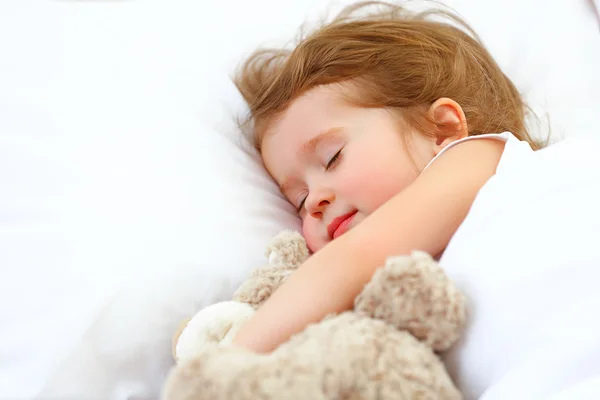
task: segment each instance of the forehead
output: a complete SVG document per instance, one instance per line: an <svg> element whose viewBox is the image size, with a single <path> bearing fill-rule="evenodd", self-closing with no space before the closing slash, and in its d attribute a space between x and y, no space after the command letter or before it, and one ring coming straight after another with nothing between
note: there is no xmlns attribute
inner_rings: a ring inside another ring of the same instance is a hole
<svg viewBox="0 0 600 400"><path fill-rule="evenodd" d="M289 135L295 135L296 131L309 132L315 128L320 129L324 123L326 123L335 118L349 106L342 94L343 93L340 85L329 85L315 88L293 100L289 106L266 130L265 138L282 133Z"/></svg>
<svg viewBox="0 0 600 400"><path fill-rule="evenodd" d="M318 87L295 99L276 121L266 130L262 141L261 150L263 160L267 169L276 181L281 184L284 178L285 170L292 167L296 158L298 150L306 143L324 131L340 125L344 117L348 113L349 105L345 102L340 89L332 86Z"/></svg>

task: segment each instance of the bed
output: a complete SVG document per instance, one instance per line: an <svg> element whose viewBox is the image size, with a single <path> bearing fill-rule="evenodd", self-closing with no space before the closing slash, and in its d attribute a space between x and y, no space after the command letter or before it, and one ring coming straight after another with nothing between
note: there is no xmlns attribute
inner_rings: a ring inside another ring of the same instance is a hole
<svg viewBox="0 0 600 400"><path fill-rule="evenodd" d="M24 399L73 398L126 400L158 398L163 378L172 364L169 340L179 322L201 307L228 298L250 269L264 262L263 249L268 240L281 229L300 227L296 216L262 168L255 153L241 143L234 119L246 110L230 79L236 65L258 45L285 45L304 21L316 19L350 1L300 0L158 1L154 0L92 1L43 1L21 0L0 2L0 295L0 397ZM540 135L551 127L554 139L576 135L600 135L595 128L600 102L600 30L594 2L587 0L559 0L542 4L536 0L447 0L474 28L541 118Z"/></svg>

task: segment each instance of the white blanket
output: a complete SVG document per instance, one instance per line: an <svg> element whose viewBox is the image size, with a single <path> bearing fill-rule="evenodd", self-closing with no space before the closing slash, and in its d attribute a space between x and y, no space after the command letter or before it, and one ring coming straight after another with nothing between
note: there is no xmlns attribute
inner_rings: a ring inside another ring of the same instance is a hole
<svg viewBox="0 0 600 400"><path fill-rule="evenodd" d="M442 265L465 292L470 302L470 322L462 342L446 357L452 372L469 399L499 400L503 399L600 398L600 320L597 316L600 308L600 254L597 247L600 234L600 169L597 156L600 140L591 136L571 138L504 166L481 190L468 216L452 240L441 260Z"/></svg>

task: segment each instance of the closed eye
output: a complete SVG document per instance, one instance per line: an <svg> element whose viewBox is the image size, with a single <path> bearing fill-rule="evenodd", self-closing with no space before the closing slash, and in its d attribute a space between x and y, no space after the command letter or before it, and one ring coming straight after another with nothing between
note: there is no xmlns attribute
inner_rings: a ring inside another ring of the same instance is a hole
<svg viewBox="0 0 600 400"><path fill-rule="evenodd" d="M297 211L299 214L302 210L305 204L307 197L308 196L304 197L297 209Z"/></svg>
<svg viewBox="0 0 600 400"><path fill-rule="evenodd" d="M329 161L326 166L326 170L328 170L332 168L339 159L341 155L342 150L340 149Z"/></svg>
<svg viewBox="0 0 600 400"><path fill-rule="evenodd" d="M339 161L343 149L340 149L328 162L326 165L326 170L330 170ZM297 212L300 213L304 207L306 202L307 196L303 198L297 209Z"/></svg>

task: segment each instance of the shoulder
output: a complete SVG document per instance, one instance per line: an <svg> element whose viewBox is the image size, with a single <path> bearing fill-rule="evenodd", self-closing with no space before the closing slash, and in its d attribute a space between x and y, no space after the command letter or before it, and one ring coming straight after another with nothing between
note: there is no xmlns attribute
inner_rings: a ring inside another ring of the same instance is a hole
<svg viewBox="0 0 600 400"><path fill-rule="evenodd" d="M464 165L474 167L483 167L496 166L503 154L506 143L506 141L493 137L481 137L455 144L450 144L448 149L438 156L431 166L432 168L436 163Z"/></svg>
<svg viewBox="0 0 600 400"><path fill-rule="evenodd" d="M478 190L490 177L494 175L504 151L506 142L492 137L484 138L483 137L475 140L467 140L457 144L453 145L438 156L434 160L421 175L417 181L421 181L423 185L436 184L434 185L455 184L462 181L465 185L472 185L474 189Z"/></svg>
<svg viewBox="0 0 600 400"><path fill-rule="evenodd" d="M494 174L503 152L504 142L496 139L467 140L453 145L439 155L419 176L415 181L368 217L380 222L367 224L367 219L356 228L356 244L365 243L375 235L381 236L381 232L386 232L385 237L400 238L399 244L392 243L381 253L390 254L403 254L415 249L420 249L434 255L439 255L467 214L479 191ZM380 248L386 247L379 243Z"/></svg>

